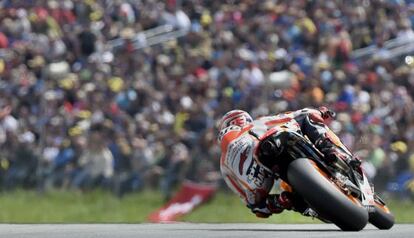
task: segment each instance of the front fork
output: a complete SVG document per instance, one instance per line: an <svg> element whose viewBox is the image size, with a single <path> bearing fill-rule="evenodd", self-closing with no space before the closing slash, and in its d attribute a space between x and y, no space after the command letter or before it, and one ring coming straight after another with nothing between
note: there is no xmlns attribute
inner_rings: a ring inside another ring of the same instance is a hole
<svg viewBox="0 0 414 238"><path fill-rule="evenodd" d="M362 205L367 209L369 213L371 213L375 211L375 195L373 186L370 184L365 174L363 172L362 175L362 181L357 181L360 183L361 197Z"/></svg>

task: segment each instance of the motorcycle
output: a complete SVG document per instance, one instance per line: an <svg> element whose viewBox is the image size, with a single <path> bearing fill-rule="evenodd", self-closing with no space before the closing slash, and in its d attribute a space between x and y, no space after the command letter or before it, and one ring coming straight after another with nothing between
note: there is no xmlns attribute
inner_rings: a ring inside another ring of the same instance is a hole
<svg viewBox="0 0 414 238"><path fill-rule="evenodd" d="M333 223L345 231L358 231L363 229L368 222L380 229L390 229L394 224L394 217L384 201L374 192L374 188L361 168L343 160L339 159L329 164L323 159L324 155L319 151L311 141L298 130L282 124L273 128L271 132L261 133L262 145L270 146L274 151L278 151L279 155L262 156L261 163L268 168L278 168L275 174L281 181L281 186L283 190L291 192L294 196L295 204L302 204L293 209L307 216L315 217L326 223Z"/></svg>

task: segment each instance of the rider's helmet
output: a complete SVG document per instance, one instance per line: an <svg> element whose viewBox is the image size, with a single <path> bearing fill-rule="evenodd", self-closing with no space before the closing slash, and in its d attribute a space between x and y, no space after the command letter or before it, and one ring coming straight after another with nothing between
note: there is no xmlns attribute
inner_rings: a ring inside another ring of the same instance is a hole
<svg viewBox="0 0 414 238"><path fill-rule="evenodd" d="M245 125L253 122L253 120L251 116L246 112L242 110L232 110L228 112L221 118L219 129L221 130L232 125L240 126L241 127L245 126Z"/></svg>

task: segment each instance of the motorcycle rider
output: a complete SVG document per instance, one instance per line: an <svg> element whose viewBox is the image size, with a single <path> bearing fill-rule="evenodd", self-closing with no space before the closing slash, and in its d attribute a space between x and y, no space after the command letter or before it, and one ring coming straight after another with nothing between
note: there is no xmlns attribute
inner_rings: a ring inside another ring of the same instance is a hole
<svg viewBox="0 0 414 238"><path fill-rule="evenodd" d="M345 147L337 136L325 125L324 121L329 118L333 117L335 113L325 107L321 107L317 109L306 108L291 112L287 112L276 115L262 117L255 120L246 112L241 110L233 110L226 113L220 120L218 141L221 147L221 152L220 164L221 172L227 185L238 194L247 206L256 216L266 218L275 213L280 213L285 209L289 210L293 209L303 213L306 208L306 204L300 204L292 193L285 191L279 194L271 195L269 193L276 178L277 167L271 167L263 160L268 154L271 159L277 156L277 146L273 143L266 139L275 133L275 127L282 124L287 127L299 130L310 139L311 142L322 152L327 163L332 163L333 160L341 159L359 166L360 161L353 157L352 153Z"/></svg>

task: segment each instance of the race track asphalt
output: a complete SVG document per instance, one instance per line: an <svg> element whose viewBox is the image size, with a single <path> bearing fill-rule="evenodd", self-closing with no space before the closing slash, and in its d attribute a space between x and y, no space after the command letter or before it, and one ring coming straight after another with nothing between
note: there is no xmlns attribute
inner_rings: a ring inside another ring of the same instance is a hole
<svg viewBox="0 0 414 238"><path fill-rule="evenodd" d="M342 232L336 226L329 224L223 224L206 224L184 223L176 223L172 224L39 224L0 224L0 237L15 238L61 238L73 237L80 238L138 238L142 237L157 238L176 238L229 237L258 238L273 237L271 238L280 237L297 238L308 237L336 237L334 238L349 237L380 238L407 238L414 237L414 224L399 224L394 226L391 230L381 231L370 225L360 232Z"/></svg>

